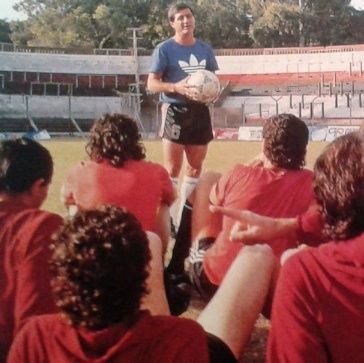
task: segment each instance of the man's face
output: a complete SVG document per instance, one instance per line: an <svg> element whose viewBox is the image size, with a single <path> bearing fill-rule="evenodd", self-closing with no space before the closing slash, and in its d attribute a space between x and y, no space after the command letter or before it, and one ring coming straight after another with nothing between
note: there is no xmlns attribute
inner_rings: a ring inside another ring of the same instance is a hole
<svg viewBox="0 0 364 363"><path fill-rule="evenodd" d="M171 27L175 30L175 34L184 36L187 35L193 35L195 27L195 19L190 9L186 8L186 9L181 10L175 14L174 21L170 23Z"/></svg>

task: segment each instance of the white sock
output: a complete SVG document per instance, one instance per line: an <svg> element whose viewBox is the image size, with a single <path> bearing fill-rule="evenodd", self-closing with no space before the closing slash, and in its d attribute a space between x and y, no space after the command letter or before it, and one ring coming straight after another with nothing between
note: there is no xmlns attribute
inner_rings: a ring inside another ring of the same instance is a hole
<svg viewBox="0 0 364 363"><path fill-rule="evenodd" d="M186 201L196 186L198 182L198 178L188 176L184 176L181 187L180 192L180 202L177 217L177 224L179 225L182 214L183 208L184 206Z"/></svg>
<svg viewBox="0 0 364 363"><path fill-rule="evenodd" d="M170 214L174 224L176 226L178 210L179 206L178 202L178 198L177 197L175 201L170 207ZM176 190L178 190L178 177L172 177L170 178Z"/></svg>

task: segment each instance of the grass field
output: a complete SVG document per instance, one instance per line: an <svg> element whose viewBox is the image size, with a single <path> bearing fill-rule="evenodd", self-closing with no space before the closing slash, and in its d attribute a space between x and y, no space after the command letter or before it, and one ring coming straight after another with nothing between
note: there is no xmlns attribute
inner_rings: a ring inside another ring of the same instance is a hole
<svg viewBox="0 0 364 363"><path fill-rule="evenodd" d="M63 215L65 211L59 200L60 189L63 180L69 168L77 162L86 158L86 155L84 150L85 142L80 140L53 140L43 142L43 145L49 149L53 157L55 166L53 181L50 188L48 198L43 208ZM247 162L254 158L260 151L260 142L224 141L213 141L210 145L208 155L204 165L204 170L210 170L225 171L238 162L242 163ZM146 141L145 144L147 152L147 159L151 161L162 163L162 146L160 141ZM309 144L307 156L307 167L312 168L315 160L326 143L315 142Z"/></svg>
<svg viewBox="0 0 364 363"><path fill-rule="evenodd" d="M65 214L65 210L60 201L59 195L62 182L69 168L79 161L87 157L84 150L85 142L77 140L52 140L43 143L50 151L54 159L55 169L53 180L49 192L48 198L44 206L45 209L61 214ZM204 165L204 170L212 170L225 171L232 167L235 163L241 163L248 162L256 156L260 151L260 142L245 142L215 141L210 144L208 155ZM263 363L265 359L265 350L267 334L269 330L269 321L261 317L257 322L250 343L239 363ZM145 144L147 152L147 159L156 162L162 163L162 146L160 141L147 141ZM312 168L316 158L320 153L326 143L320 143L317 142L309 144L307 156L307 167ZM201 301L194 299L189 310L184 315L191 318L195 318L198 314L202 306Z"/></svg>

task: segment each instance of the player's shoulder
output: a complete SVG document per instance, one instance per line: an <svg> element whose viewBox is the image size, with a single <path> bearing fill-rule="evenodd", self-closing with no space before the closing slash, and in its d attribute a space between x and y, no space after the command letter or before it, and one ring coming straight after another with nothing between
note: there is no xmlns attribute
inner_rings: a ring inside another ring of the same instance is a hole
<svg viewBox="0 0 364 363"><path fill-rule="evenodd" d="M159 163L147 160L141 160L137 162L144 168L150 171L163 172L167 170L160 164Z"/></svg>
<svg viewBox="0 0 364 363"><path fill-rule="evenodd" d="M240 163L236 163L238 164L234 164L229 171L231 175L235 175L248 174L254 173L255 169L254 167Z"/></svg>
<svg viewBox="0 0 364 363"><path fill-rule="evenodd" d="M291 278L295 277L296 278L301 275L305 275L305 271L310 270L314 270L313 268L317 263L317 254L318 250L313 247L308 247L301 250L290 257L287 260L283 265L282 270L287 275Z"/></svg>
<svg viewBox="0 0 364 363"><path fill-rule="evenodd" d="M36 208L29 208L17 211L16 213L12 213L9 217L9 221L14 224L23 224L31 222L35 224L41 224L47 222L53 221L60 222L63 220L61 216L57 214Z"/></svg>
<svg viewBox="0 0 364 363"><path fill-rule="evenodd" d="M212 51L213 51L213 49L211 45L201 39L197 38L196 41L196 43L195 44L201 47L206 48Z"/></svg>
<svg viewBox="0 0 364 363"><path fill-rule="evenodd" d="M314 174L313 175L313 171L305 168L304 168L297 170L297 173L304 177L309 178L307 179L312 179Z"/></svg>
<svg viewBox="0 0 364 363"><path fill-rule="evenodd" d="M25 253L34 247L40 246L41 242L48 245L50 236L59 229L63 222L63 218L56 214L36 209L26 209L10 216L5 220L3 221L0 239L4 238L7 239L11 236L11 243L9 243L9 248L15 248L20 252ZM22 243L18 243L17 241L22 241Z"/></svg>
<svg viewBox="0 0 364 363"><path fill-rule="evenodd" d="M155 50L162 50L171 48L174 43L175 45L175 40L174 42L173 38L169 38L162 41L156 45Z"/></svg>
<svg viewBox="0 0 364 363"><path fill-rule="evenodd" d="M57 331L67 329L68 325L60 314L56 313L51 314L44 314L36 316L30 317L25 324L20 333L25 337L34 336L40 337L41 336L49 337L49 335L54 335Z"/></svg>

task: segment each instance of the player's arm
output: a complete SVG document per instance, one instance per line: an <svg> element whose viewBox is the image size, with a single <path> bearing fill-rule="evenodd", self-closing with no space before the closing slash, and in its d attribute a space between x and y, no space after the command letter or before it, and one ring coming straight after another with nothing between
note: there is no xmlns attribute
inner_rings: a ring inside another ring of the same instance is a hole
<svg viewBox="0 0 364 363"><path fill-rule="evenodd" d="M158 73L149 73L147 81L147 88L150 92L157 93L165 92L170 93L175 93L177 92L176 88L175 83L167 82L162 81L162 74Z"/></svg>
<svg viewBox="0 0 364 363"><path fill-rule="evenodd" d="M285 237L289 236L296 237L296 232L299 227L297 218L273 218L259 215L248 210L240 210L216 206L211 206L210 210L215 213L219 213L237 220L231 231L230 235L231 239L236 241L243 240L247 243L250 242L257 242L268 241L285 236Z"/></svg>
<svg viewBox="0 0 364 363"><path fill-rule="evenodd" d="M147 81L147 88L150 92L157 93L177 93L192 99L196 98L196 92L197 92L196 88L188 84L187 83L188 76L180 81L175 83L171 82L164 82L162 79L162 74L158 73L149 73Z"/></svg>

